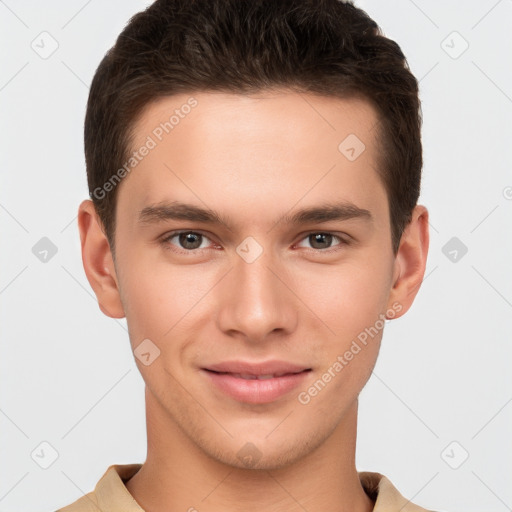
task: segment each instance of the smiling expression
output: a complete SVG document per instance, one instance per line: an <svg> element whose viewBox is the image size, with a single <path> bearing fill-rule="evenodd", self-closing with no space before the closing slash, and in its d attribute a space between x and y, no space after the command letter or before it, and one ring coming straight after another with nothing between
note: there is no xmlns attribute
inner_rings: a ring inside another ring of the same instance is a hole
<svg viewBox="0 0 512 512"><path fill-rule="evenodd" d="M284 91L272 91L250 96L201 92L193 95L198 104L167 133L154 131L191 98L189 93L159 99L149 104L134 126L133 148L141 147L150 136L156 143L119 186L116 213L116 280L134 351L145 340L147 349L159 354L149 365L135 359L147 386L148 410L163 424L177 425L190 441L217 460L243 467L240 451L249 445L258 450L259 468L279 467L299 459L320 445L345 422L375 365L382 334L382 328L339 370L335 364L363 331L374 325L398 300L392 288L399 271L392 250L388 199L378 172L378 147L375 137L376 111L361 99L341 99ZM326 384L306 405L297 398L321 380ZM330 371L332 379L321 378Z"/></svg>

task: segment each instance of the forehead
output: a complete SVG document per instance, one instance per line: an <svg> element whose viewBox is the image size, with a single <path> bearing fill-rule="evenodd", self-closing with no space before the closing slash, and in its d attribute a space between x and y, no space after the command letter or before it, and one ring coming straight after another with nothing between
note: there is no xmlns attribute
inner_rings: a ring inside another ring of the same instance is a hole
<svg viewBox="0 0 512 512"><path fill-rule="evenodd" d="M144 137L151 133L159 140L170 134L179 136L179 132L187 131L187 137L193 136L192 129L198 136L213 135L224 136L232 127L237 129L229 133L229 137L242 136L255 138L259 135L262 139L276 133L280 135L278 142L284 140L298 140L307 134L313 144L320 138L337 139L352 132L370 144L378 124L378 114L370 102L361 97L340 98L280 89L274 89L251 94L234 94L214 91L208 92L204 91L187 94L179 94L157 98L145 106L134 123L132 131L135 146L143 142Z"/></svg>
<svg viewBox="0 0 512 512"><path fill-rule="evenodd" d="M159 98L147 105L134 125L131 150L136 152L145 146L151 146L125 179L123 184L130 203L139 212L145 206L165 200L177 200L235 210L260 201L266 209L280 205L284 210L301 200L303 207L309 201L335 202L339 200L359 201L361 208L376 202L376 194L382 198L383 189L376 171L378 152L376 137L378 121L377 113L371 104L360 98L343 99L281 90L275 90L246 95L211 92L200 92Z"/></svg>

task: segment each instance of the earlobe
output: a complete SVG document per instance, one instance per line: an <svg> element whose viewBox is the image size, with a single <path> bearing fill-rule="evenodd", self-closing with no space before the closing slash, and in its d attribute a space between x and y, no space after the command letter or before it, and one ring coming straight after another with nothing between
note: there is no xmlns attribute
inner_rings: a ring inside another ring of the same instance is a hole
<svg viewBox="0 0 512 512"><path fill-rule="evenodd" d="M96 295L100 309L105 315L114 318L123 318L125 314L121 300L112 254L108 240L102 228L102 224L91 200L85 200L79 205L78 216L78 223L80 235L83 266L88 280Z"/></svg>
<svg viewBox="0 0 512 512"><path fill-rule="evenodd" d="M423 205L417 205L414 209L411 216L411 220L404 231L401 238L400 245L396 256L394 269L393 283L388 302L388 307L398 302L402 307L395 318L401 316L410 308L421 285L425 271L429 245L429 235L428 210Z"/></svg>

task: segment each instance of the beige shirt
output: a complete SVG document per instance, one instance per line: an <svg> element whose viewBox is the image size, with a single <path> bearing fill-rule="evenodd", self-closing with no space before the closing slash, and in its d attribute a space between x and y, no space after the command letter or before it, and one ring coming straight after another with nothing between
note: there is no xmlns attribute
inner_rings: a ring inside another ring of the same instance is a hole
<svg viewBox="0 0 512 512"><path fill-rule="evenodd" d="M126 465L111 465L96 485L94 491L83 496L73 503L55 512L145 512L128 491L124 483L132 477L140 468L143 464L128 464ZM412 503L401 495L388 478L377 472L359 472L359 478L366 493L376 503L372 512L431 512Z"/></svg>

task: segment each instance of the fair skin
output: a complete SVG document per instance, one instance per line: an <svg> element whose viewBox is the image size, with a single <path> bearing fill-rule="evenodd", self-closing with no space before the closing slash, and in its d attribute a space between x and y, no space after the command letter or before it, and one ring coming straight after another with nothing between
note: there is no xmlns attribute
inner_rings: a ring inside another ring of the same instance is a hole
<svg viewBox="0 0 512 512"><path fill-rule="evenodd" d="M363 490L355 465L358 396L374 369L382 336L382 329L338 372L332 370L337 357L346 353L357 336L391 311L396 319L409 309L423 280L429 243L427 208L418 204L403 235L397 256L393 255L387 195L377 172L376 114L367 101L270 90L250 96L201 92L193 94L198 103L118 185L115 262L91 200L80 204L79 222L84 268L102 311L115 319L126 316L132 350L148 338L161 352L148 366L135 359L146 385L147 461L125 486L146 512L178 510L274 512L370 512L374 504ZM276 398L261 402L232 396L212 384L210 365L233 360L255 363L279 360L303 367L298 385ZM182 94L153 101L135 123L133 149L140 147L157 126L192 96ZM178 201L217 212L226 223L147 216L144 223L140 218L142 209L165 202ZM283 219L305 209L344 201L371 214L295 224ZM365 150L352 162L337 147L351 133L365 143ZM331 380L306 403L299 402L299 394L310 388L331 368ZM257 259L249 262L236 250L248 236L259 245L241 245L250 252L263 250ZM176 230L190 231L189 237L170 236Z"/></svg>

